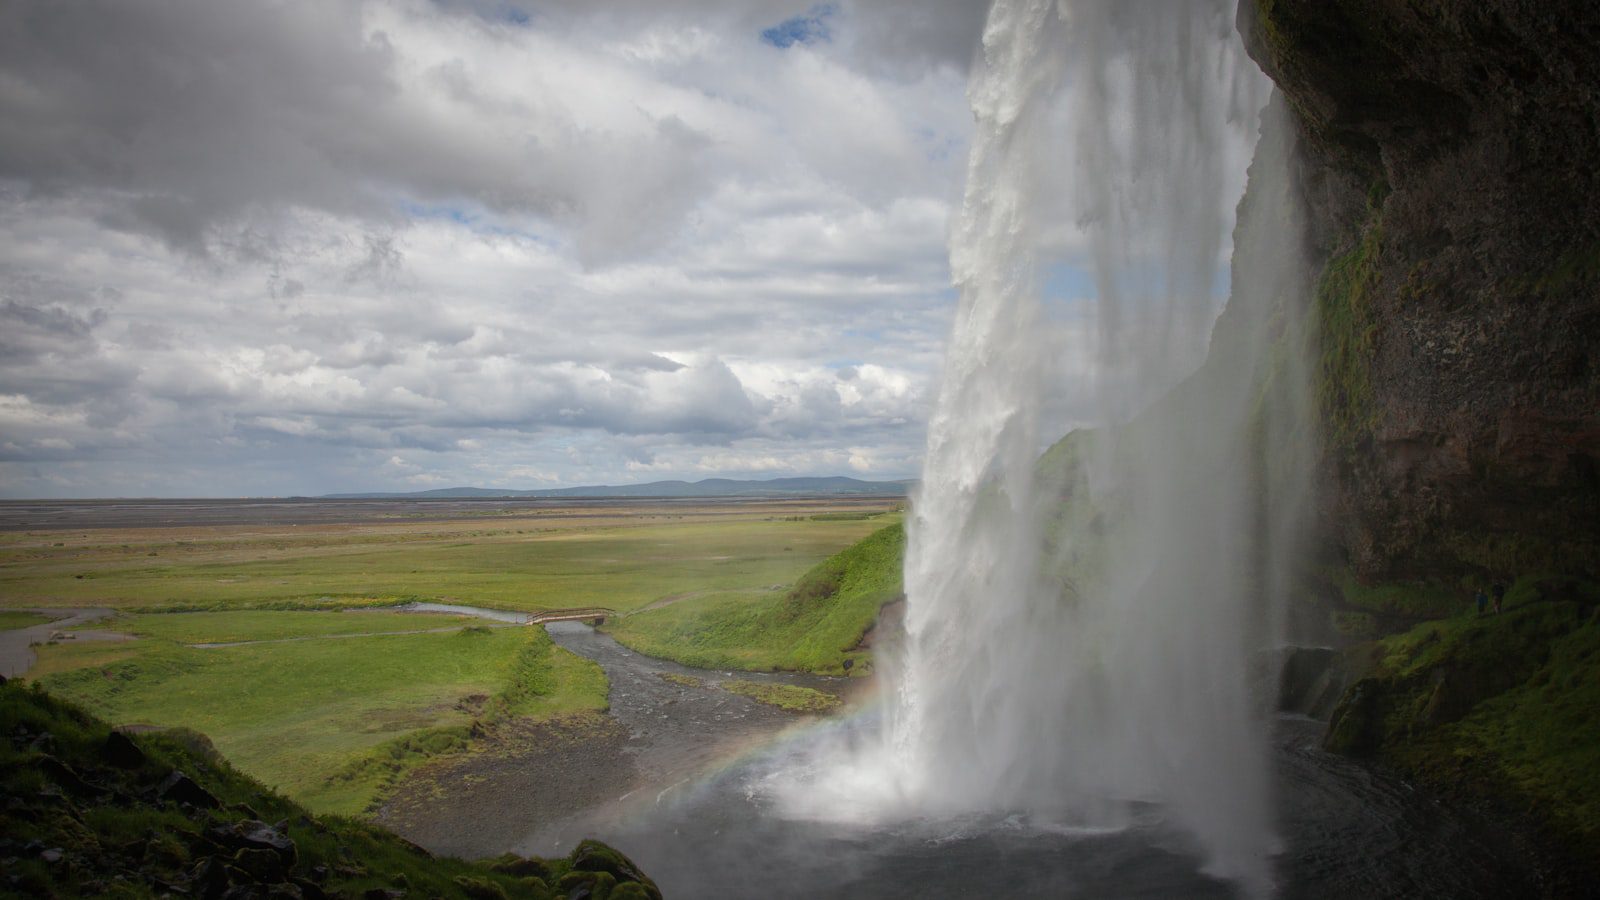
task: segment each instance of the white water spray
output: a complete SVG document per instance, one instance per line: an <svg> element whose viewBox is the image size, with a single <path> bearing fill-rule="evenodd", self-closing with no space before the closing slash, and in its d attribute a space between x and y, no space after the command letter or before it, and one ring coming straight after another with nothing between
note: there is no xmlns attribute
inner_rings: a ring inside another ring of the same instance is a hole
<svg viewBox="0 0 1600 900"><path fill-rule="evenodd" d="M885 674L893 682L883 747L859 754L826 785L811 785L813 802L904 816L1026 810L1100 823L1150 808L1195 840L1209 871L1256 895L1270 892L1274 842L1264 676L1301 517L1309 452L1297 293L1304 289L1284 138L1262 138L1237 231L1230 304L1205 359L1228 230L1270 85L1245 55L1224 0L995 0L969 92L977 125L961 222L952 239L951 264L961 297L908 534L906 648ZM1064 260L1091 270L1097 294L1082 338L1099 422L1040 459L1041 413L1054 393L1051 332L1040 298L1041 271Z"/></svg>

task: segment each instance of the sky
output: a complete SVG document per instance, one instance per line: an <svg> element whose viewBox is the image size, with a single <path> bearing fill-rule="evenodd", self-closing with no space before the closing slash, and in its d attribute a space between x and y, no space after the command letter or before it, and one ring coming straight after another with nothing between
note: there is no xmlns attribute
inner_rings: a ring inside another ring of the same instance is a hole
<svg viewBox="0 0 1600 900"><path fill-rule="evenodd" d="M844 474L873 480L915 477L953 304L945 240L959 203L972 122L964 90L986 10L975 0L844 0L828 4L643 0L147 0L14 0L0 6L0 385L0 496L264 496L475 485L518 489L685 478Z"/></svg>

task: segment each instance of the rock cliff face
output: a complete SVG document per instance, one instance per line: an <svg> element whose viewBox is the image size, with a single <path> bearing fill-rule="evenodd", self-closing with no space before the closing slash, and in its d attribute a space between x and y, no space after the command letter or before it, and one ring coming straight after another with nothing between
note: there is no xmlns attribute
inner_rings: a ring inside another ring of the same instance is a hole
<svg viewBox="0 0 1600 900"><path fill-rule="evenodd" d="M1280 87L1292 112L1311 258L1316 264L1314 377L1324 441L1320 514L1326 565L1317 567L1336 624L1346 637L1378 638L1333 652L1300 652L1285 669L1284 702L1304 709L1349 683L1330 713L1329 749L1382 760L1436 787L1528 822L1554 854L1547 895L1587 895L1600 859L1600 654L1600 3L1575 0L1242 0L1239 25L1252 54ZM1476 613L1467 587L1486 590L1496 581L1507 587L1503 612Z"/></svg>
<svg viewBox="0 0 1600 900"><path fill-rule="evenodd" d="M1466 574L1504 578L1527 571L1553 571L1593 578L1600 574L1600 91L1600 4L1579 0L1257 0L1241 3L1240 26L1253 55L1283 90L1298 120L1313 258L1326 261L1317 293L1321 354L1318 388L1326 427L1328 492L1322 519L1359 579L1456 581Z"/></svg>

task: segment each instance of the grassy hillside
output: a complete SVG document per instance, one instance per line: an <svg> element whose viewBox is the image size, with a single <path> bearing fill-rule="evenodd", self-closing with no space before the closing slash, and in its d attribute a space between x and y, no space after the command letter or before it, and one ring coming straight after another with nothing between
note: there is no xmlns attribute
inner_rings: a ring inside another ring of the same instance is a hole
<svg viewBox="0 0 1600 900"><path fill-rule="evenodd" d="M473 732L503 714L539 718L606 708L607 681L597 665L556 647L541 628L488 628L457 617L369 612L239 612L150 614L121 620L115 625L142 637L126 643L68 643L40 648L40 663L31 675L51 691L81 704L114 723L190 727L206 734L248 774L320 812L360 813L405 769L429 755L465 749ZM263 641L205 649L190 644L222 641Z"/></svg>
<svg viewBox="0 0 1600 900"><path fill-rule="evenodd" d="M1345 655L1364 676L1350 688L1332 720L1327 741L1331 750L1379 759L1411 772L1443 791L1491 796L1515 811L1525 811L1549 823L1593 862L1600 863L1600 723L1595 717L1600 699L1600 585L1575 579L1524 577L1511 586L1502 615L1467 613L1418 625L1402 633L1353 647Z"/></svg>
<svg viewBox="0 0 1600 900"><path fill-rule="evenodd" d="M615 619L605 626L620 642L643 653L702 667L721 668L802 670L837 674L845 672L845 660L858 661L855 672L867 669L868 653L854 648L877 617L880 607L899 596L905 537L902 525L897 524L880 530L811 568L787 592L720 594L689 598Z"/></svg>
<svg viewBox="0 0 1600 900"><path fill-rule="evenodd" d="M199 734L183 731L126 736L74 705L14 681L0 685L0 823L8 858L0 875L0 894L23 897L142 897L164 895L309 897L403 896L469 898L587 896L617 900L660 897L659 890L624 857L601 844L585 841L563 860L530 860L510 856L476 863L434 856L378 827L338 816L315 816L237 771Z"/></svg>

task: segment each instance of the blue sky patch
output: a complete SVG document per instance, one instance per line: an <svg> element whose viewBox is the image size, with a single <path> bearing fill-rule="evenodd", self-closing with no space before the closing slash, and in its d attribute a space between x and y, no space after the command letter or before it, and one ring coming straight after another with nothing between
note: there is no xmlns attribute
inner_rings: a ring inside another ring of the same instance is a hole
<svg viewBox="0 0 1600 900"><path fill-rule="evenodd" d="M532 27L533 16L514 0L491 0L475 3L470 2L462 3L457 0L434 0L435 4L448 9L453 7L464 6L471 12L486 20L521 27Z"/></svg>
<svg viewBox="0 0 1600 900"><path fill-rule="evenodd" d="M807 13L790 18L761 32L762 41L780 49L786 49L795 44L810 44L829 41L832 36L832 30L827 20L837 12L837 7L831 4L820 4L811 8Z"/></svg>

